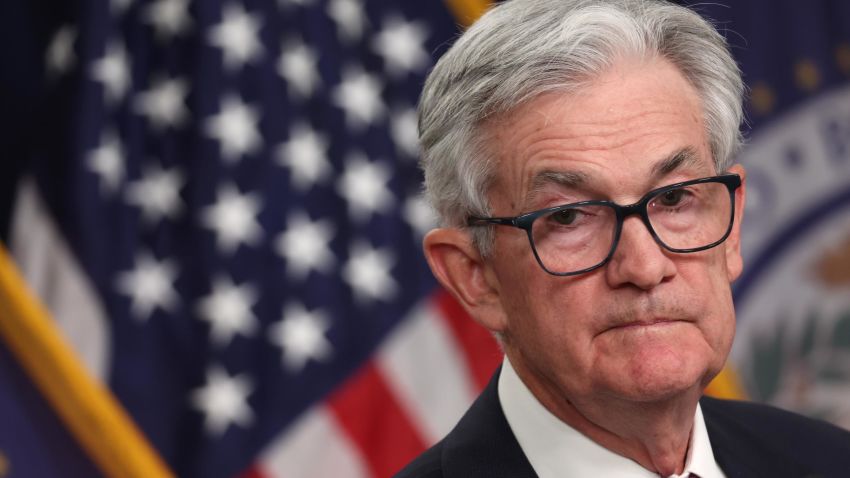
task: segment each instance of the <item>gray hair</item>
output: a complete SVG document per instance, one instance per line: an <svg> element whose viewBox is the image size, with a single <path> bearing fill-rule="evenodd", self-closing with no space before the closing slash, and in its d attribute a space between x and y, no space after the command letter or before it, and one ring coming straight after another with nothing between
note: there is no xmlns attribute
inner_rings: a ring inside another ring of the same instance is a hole
<svg viewBox="0 0 850 478"><path fill-rule="evenodd" d="M507 114L522 104L547 92L576 92L624 57L645 58L661 57L672 63L694 87L701 97L706 133L717 171L725 171L741 144L742 99L743 85L738 67L729 52L724 38L707 21L689 9L657 0L508 0L491 9L467 30L438 62L426 81L419 105L419 128L426 193L443 227L465 227L468 217L491 215L487 193L493 179L495 159L488 150L483 127L486 120ZM472 230L475 244L486 256L492 243L492 227L477 227Z"/></svg>

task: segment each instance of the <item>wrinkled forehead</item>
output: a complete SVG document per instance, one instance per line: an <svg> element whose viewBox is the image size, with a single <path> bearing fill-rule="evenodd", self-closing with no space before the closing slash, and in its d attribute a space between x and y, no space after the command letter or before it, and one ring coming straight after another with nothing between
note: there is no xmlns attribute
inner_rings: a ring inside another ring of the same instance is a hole
<svg viewBox="0 0 850 478"><path fill-rule="evenodd" d="M650 62L625 62L600 75L578 91L546 93L526 102L508 113L489 119L483 127L486 148L494 163L494 174L490 193L508 194L513 204L549 182L565 185L615 189L649 187L666 178L691 179L686 176L715 174L714 163L708 144L700 97L695 89L673 65L661 58Z"/></svg>

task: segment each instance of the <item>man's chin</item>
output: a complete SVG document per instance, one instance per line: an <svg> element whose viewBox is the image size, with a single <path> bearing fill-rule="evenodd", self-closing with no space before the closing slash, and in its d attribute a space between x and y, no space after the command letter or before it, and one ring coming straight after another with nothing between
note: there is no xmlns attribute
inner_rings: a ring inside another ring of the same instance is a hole
<svg viewBox="0 0 850 478"><path fill-rule="evenodd" d="M696 365L703 362L675 356L650 359L646 357L638 363L632 364L621 369L625 373L612 376L608 385L615 394L626 400L637 402L654 402L663 401L700 394L705 385L706 377L712 376L716 373L703 366Z"/></svg>
<svg viewBox="0 0 850 478"><path fill-rule="evenodd" d="M636 403L664 403L679 400L690 400L701 395L702 385L698 382L692 382L688 383L680 382L671 382L667 383L654 384L653 386L642 386L634 387L622 391L620 396L625 400Z"/></svg>

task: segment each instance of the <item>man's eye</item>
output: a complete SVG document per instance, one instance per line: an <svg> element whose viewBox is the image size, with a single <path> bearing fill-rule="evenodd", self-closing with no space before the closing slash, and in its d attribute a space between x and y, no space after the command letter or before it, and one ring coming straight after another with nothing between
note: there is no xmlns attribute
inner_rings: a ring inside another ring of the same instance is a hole
<svg viewBox="0 0 850 478"><path fill-rule="evenodd" d="M579 213L575 210L571 209L561 211L551 214L551 218L557 223L563 225L570 225L574 223L577 218Z"/></svg>
<svg viewBox="0 0 850 478"><path fill-rule="evenodd" d="M675 206L679 204L685 196L686 192L684 189L673 189L675 190L670 190L663 193L659 196L659 201L661 205L669 207Z"/></svg>

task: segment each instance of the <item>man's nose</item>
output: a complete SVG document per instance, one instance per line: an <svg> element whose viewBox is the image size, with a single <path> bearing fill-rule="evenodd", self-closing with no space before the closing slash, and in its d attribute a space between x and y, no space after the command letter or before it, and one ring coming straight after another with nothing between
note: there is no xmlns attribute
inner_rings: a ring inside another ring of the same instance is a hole
<svg viewBox="0 0 850 478"><path fill-rule="evenodd" d="M606 278L612 288L632 285L643 290L648 290L676 275L676 265L660 244L656 242L647 226L639 216L629 216L623 223L619 242L610 261L606 267Z"/></svg>

